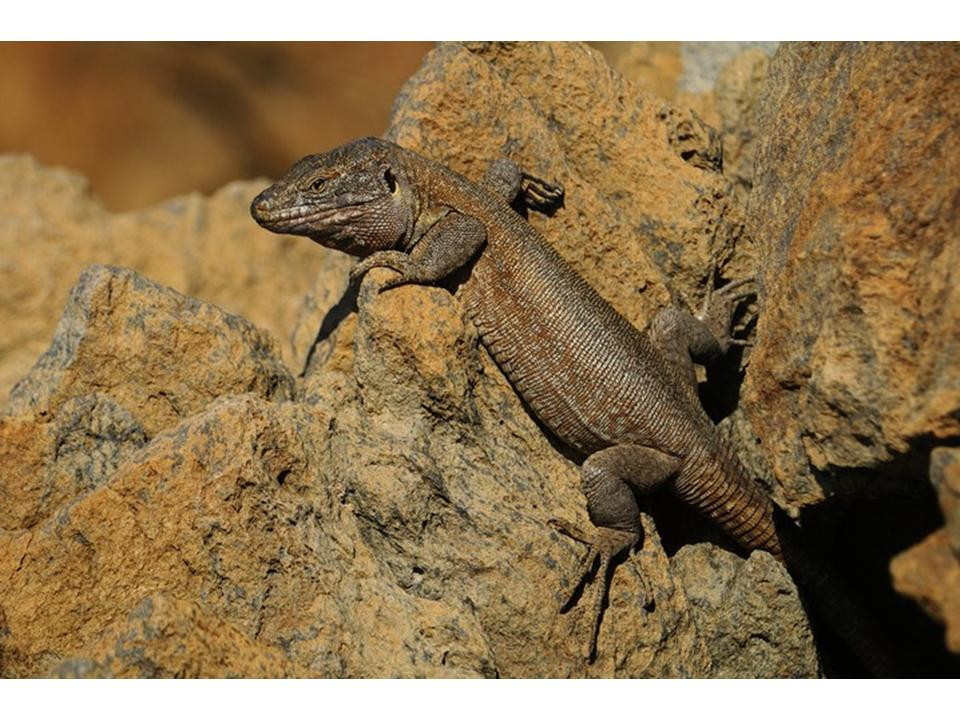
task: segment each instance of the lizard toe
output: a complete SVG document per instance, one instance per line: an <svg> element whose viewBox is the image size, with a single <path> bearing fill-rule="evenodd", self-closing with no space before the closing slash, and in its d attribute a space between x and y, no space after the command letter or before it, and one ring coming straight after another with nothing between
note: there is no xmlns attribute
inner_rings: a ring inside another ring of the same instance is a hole
<svg viewBox="0 0 960 720"><path fill-rule="evenodd" d="M566 600L561 606L561 613L565 613L575 606L578 594L592 576L597 581L589 614L592 622L585 655L588 662L592 662L597 656L597 639L607 597L612 573L613 562L619 555L633 546L639 538L639 533L598 526L590 538L580 529L557 520L550 523L554 528L575 540L588 544L590 548L580 565L575 575L576 580L572 587Z"/></svg>

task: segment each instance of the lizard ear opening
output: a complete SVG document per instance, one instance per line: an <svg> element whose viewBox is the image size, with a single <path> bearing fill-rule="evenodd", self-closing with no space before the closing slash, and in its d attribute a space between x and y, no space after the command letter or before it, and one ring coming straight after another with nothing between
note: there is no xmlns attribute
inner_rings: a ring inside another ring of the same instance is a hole
<svg viewBox="0 0 960 720"><path fill-rule="evenodd" d="M384 172L384 179L386 183L391 194L395 194L397 190L398 186L395 176L390 168L386 168Z"/></svg>

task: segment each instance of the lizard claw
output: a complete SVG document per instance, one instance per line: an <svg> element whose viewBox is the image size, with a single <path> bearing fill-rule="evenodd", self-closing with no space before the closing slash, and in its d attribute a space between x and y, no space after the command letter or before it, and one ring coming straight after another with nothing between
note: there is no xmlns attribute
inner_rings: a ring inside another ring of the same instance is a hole
<svg viewBox="0 0 960 720"><path fill-rule="evenodd" d="M712 289L712 280L709 286L701 310L696 317L706 324L720 345L721 352L725 353L732 345L749 345L749 343L731 338L731 325L736 308L742 300L756 295L756 288L742 289L747 285L755 284L755 278L751 276L732 281L717 289Z"/></svg>
<svg viewBox="0 0 960 720"><path fill-rule="evenodd" d="M755 278L751 276L732 281L721 287L714 289L709 285L699 316L702 320L710 314L716 300L719 300L721 305L732 313L733 307L738 301L756 295L755 288L734 293L733 291L755 282Z"/></svg>
<svg viewBox="0 0 960 720"><path fill-rule="evenodd" d="M565 613L573 607L578 593L592 576L600 581L591 606L592 625L586 655L587 662L592 662L596 658L597 640L605 602L607 598L611 576L610 572L613 560L625 550L629 550L638 539L640 533L602 527L598 527L590 537L580 529L558 520L551 520L549 524L555 529L573 539L588 545L590 549L576 572L578 579L566 600L561 606L560 612ZM594 568L599 562L599 566L594 574Z"/></svg>
<svg viewBox="0 0 960 720"><path fill-rule="evenodd" d="M551 183L528 173L522 172L521 193L527 206L540 212L549 213L562 206L564 198L564 187L558 183Z"/></svg>
<svg viewBox="0 0 960 720"><path fill-rule="evenodd" d="M395 287L415 281L402 274L395 275L397 276L389 278L382 283L377 290L378 294Z"/></svg>
<svg viewBox="0 0 960 720"><path fill-rule="evenodd" d="M407 254L399 251L378 251L363 259L350 270L348 282L352 285L358 285L366 273L375 267L383 267L391 269L400 274L400 281L389 285L394 279L387 280L381 287L380 292L403 282L405 271L410 264L410 259Z"/></svg>
<svg viewBox="0 0 960 720"><path fill-rule="evenodd" d="M748 276L730 282L715 290L714 292L718 294L724 294L748 284L755 283L757 279L753 276ZM754 294L755 291L749 291L744 295L749 295Z"/></svg>

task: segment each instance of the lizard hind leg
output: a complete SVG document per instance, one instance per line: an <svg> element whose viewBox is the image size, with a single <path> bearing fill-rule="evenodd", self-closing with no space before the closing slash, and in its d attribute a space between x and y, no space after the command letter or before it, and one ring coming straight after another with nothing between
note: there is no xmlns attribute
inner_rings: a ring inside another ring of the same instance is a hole
<svg viewBox="0 0 960 720"><path fill-rule="evenodd" d="M550 524L560 532L589 546L589 550L579 568L576 581L561 608L562 613L573 607L578 593L592 575L594 567L600 562L595 577L597 584L590 610L592 622L586 655L589 662L596 657L597 639L615 559L636 544L640 537L639 509L635 495L653 492L673 476L680 464L677 458L652 448L636 445L617 445L595 452L588 457L581 468L581 487L586 497L588 513L595 529L586 532L556 520Z"/></svg>

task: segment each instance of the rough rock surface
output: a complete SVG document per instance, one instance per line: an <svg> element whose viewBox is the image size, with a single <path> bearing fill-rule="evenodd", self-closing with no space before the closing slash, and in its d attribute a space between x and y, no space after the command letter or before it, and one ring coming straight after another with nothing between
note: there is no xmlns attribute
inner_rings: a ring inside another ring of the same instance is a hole
<svg viewBox="0 0 960 720"><path fill-rule="evenodd" d="M293 392L293 379L279 358L279 349L274 337L239 317L148 281L130 270L95 265L83 273L74 287L48 350L39 358L30 373L12 389L5 412L10 415L33 413L43 416L56 415L64 401L103 392L128 411L149 437L202 409L216 397L251 392L268 399L289 399Z"/></svg>
<svg viewBox="0 0 960 720"><path fill-rule="evenodd" d="M293 238L278 238L249 221L248 204L265 182L235 182L206 198L193 194L133 213L110 214L90 192L87 180L70 171L43 167L27 156L0 156L0 327L0 402L4 401L14 382L23 377L47 346L75 280L89 264L98 263L130 267L154 280L243 316L280 337L283 357L297 372L302 366L304 341L294 336L298 319L316 312L316 305L351 264L347 258Z"/></svg>
<svg viewBox="0 0 960 720"><path fill-rule="evenodd" d="M759 48L752 48L737 56L724 66L718 77L712 94L717 126L723 150L723 173L733 184L738 197L745 203L752 187L758 129L759 102L770 61L768 53Z"/></svg>
<svg viewBox="0 0 960 720"><path fill-rule="evenodd" d="M147 436L143 426L124 408L108 395L95 392L66 400L54 415L30 413L0 417L0 529L28 528L45 518L63 504L92 489L109 477L127 454L147 443Z"/></svg>
<svg viewBox="0 0 960 720"><path fill-rule="evenodd" d="M794 611L796 598L791 589L792 582L785 568L768 553L753 553L745 563L730 563L714 546L703 543L682 547L671 560L671 571L682 579L695 622L702 635L711 658L714 674L719 677L801 677L818 664L815 647L809 642L808 620ZM767 635L767 627L779 627L777 637ZM771 646L776 646L776 652L771 652Z"/></svg>
<svg viewBox="0 0 960 720"><path fill-rule="evenodd" d="M101 270L103 285L123 287L122 304L87 280L73 296L83 322L70 322L72 350L92 359L119 352L113 327L138 353L97 380L98 392L43 363L44 380L22 384L5 416L24 451L41 457L62 428L76 428L74 445L100 458L52 510L19 513L0 535L0 672L5 676L528 676L815 676L819 671L810 631L795 588L781 566L759 552L746 559L720 546L689 546L669 557L649 516L644 515L645 541L615 572L594 665L582 657L589 629L589 596L566 615L556 612L585 549L549 529L550 519L588 523L576 466L545 436L483 349L454 296L443 289L411 286L375 293L387 271L372 271L357 300L358 312L346 316L325 341L291 397L284 382L259 384L239 370L234 386L214 380L222 363L251 358L269 377L280 363L276 344L267 342L247 324L124 271ZM397 102L393 135L474 175L504 149L542 175L565 181L569 203L552 218L533 220L623 312L643 326L672 293L695 300L703 292L708 252L718 251L725 264L750 257L741 247L736 204L718 173L688 163L671 143L662 105L625 84L589 49L579 45L446 46L434 52ZM174 314L206 341L182 346L177 362L167 362L159 338ZM337 298L340 278L317 289L294 336L305 350L309 325ZM154 411L135 402L152 394L152 382L187 393L181 413ZM41 492L13 477L3 484L10 508L28 505L19 495ZM73 400L90 408L86 424L69 420ZM630 182L640 182L649 207L630 197ZM489 145L481 125L489 120L501 141ZM306 240L289 238L312 252L327 255ZM114 429L98 435L101 412Z"/></svg>
<svg viewBox="0 0 960 720"><path fill-rule="evenodd" d="M111 474L126 453L141 446L160 431L201 410L219 396L251 392L267 399L289 399L293 393L293 380L280 359L275 338L240 318L152 283L126 269L93 266L82 274L70 297L51 344L28 375L16 385L0 416L0 454L6 461L0 467L0 528L30 527L68 501L102 483Z"/></svg>
<svg viewBox="0 0 960 720"><path fill-rule="evenodd" d="M742 401L782 490L782 499L793 506L814 503L829 494L853 492L865 483L878 492L885 478L901 491L922 487L926 453L931 443L960 436L960 383L955 359L960 353L960 204L960 99L955 91L960 69L960 46L945 44L802 44L782 46L773 59L760 106L760 134L747 229L761 248L762 311Z"/></svg>
<svg viewBox="0 0 960 720"><path fill-rule="evenodd" d="M233 678L296 677L295 667L285 657L281 649L251 639L233 625L194 603L172 599L163 595L152 595L147 597L125 617L109 628L89 647L83 649L80 656L66 659L51 672L52 676L60 678Z"/></svg>
<svg viewBox="0 0 960 720"><path fill-rule="evenodd" d="M690 108L700 121L716 129L722 148L723 174L731 182L738 199L745 202L752 185L752 173L757 135L757 117L758 101L769 63L778 43L759 42L601 42L593 44L619 73L645 91L670 101L673 107Z"/></svg>

